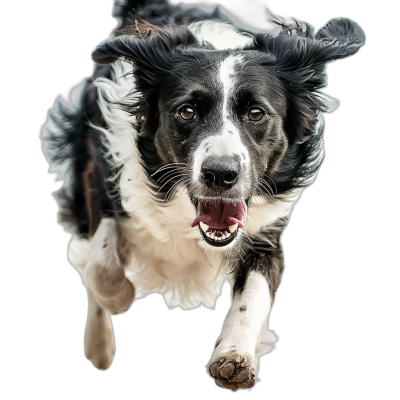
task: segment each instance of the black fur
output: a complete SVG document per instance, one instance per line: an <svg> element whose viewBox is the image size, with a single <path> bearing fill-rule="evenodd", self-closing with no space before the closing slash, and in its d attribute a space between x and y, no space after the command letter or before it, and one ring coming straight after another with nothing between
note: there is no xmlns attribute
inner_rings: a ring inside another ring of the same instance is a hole
<svg viewBox="0 0 400 400"><path fill-rule="evenodd" d="M287 223L287 218L283 218L275 222L269 231L264 232L260 232L258 236L247 243L249 249L234 271L234 281L233 294L241 293L245 286L248 275L251 271L256 271L262 274L268 281L270 288L272 300L273 300L280 281L282 272L284 267L283 253L280 243L281 234Z"/></svg>
<svg viewBox="0 0 400 400"><path fill-rule="evenodd" d="M92 83L92 79L86 79L81 86L78 100L71 106L67 105L62 99L57 99L54 109L49 112L49 121L52 125L46 124L42 136L44 152L51 165L51 170L59 173L59 179L65 179L62 188L55 195L60 208L59 219L68 229L83 237L91 236L95 231L101 219L106 216L112 216L118 207L118 203L114 202L110 194L111 188L108 178L111 173L107 161L104 157L104 149L100 136L100 132L90 125L105 127L96 100L96 90ZM110 76L110 68L97 67L95 74Z"/></svg>

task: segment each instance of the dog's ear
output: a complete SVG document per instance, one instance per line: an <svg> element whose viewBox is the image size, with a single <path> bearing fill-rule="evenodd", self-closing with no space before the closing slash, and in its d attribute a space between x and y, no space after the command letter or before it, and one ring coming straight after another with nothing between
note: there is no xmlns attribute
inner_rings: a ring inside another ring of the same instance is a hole
<svg viewBox="0 0 400 400"><path fill-rule="evenodd" d="M116 61L121 57L130 58L134 56L137 38L129 36L119 36L119 37L109 40L99 45L96 49L92 54L92 59L98 64L110 64Z"/></svg>
<svg viewBox="0 0 400 400"><path fill-rule="evenodd" d="M257 35L256 39L259 49L270 55L270 65L281 71L292 73L307 69L311 72L322 69L327 62L349 56L355 53L365 42L365 36L361 28L354 22L348 19L333 19L313 37L309 25L305 24L309 29L305 32L300 31L295 35L291 32L296 31L296 26L289 26L295 29L293 30L288 29L288 26L282 26L282 30L279 35L275 35L263 33ZM324 82L320 82L321 87ZM316 83L311 80L312 84Z"/></svg>
<svg viewBox="0 0 400 400"><path fill-rule="evenodd" d="M349 56L357 52L360 47L365 44L365 35L361 28L354 22L348 19L341 18L332 20L316 34L315 39L320 43L320 50L317 58L319 62L325 62Z"/></svg>
<svg viewBox="0 0 400 400"><path fill-rule="evenodd" d="M361 28L354 22L348 19L339 18L341 19L334 19L327 23L316 35L314 40L310 39L307 48L310 66L310 70L313 71L313 76L305 83L305 87L309 90L313 92L320 88L324 87L326 83L325 66L327 62L347 57L356 53L365 42L365 35ZM330 108L330 103L325 101L326 106L324 106L319 110L326 111L335 109L335 107Z"/></svg>
<svg viewBox="0 0 400 400"><path fill-rule="evenodd" d="M311 28L306 23L307 29L305 33L300 30L300 26L283 26L280 35L264 34L256 35L256 42L258 47L265 55L263 63L266 68L274 70L287 90L288 110L288 116L286 120L286 130L293 142L302 143L314 134L319 111L328 112L336 108L338 102L325 95L321 94L318 90L326 85L325 66L327 62L349 56L355 53L365 42L365 37L363 32L357 24L347 19L333 19L313 37ZM297 34L293 34L289 28L294 28Z"/></svg>
<svg viewBox="0 0 400 400"><path fill-rule="evenodd" d="M99 64L109 64L114 62L121 58L132 61L134 63L147 60L146 53L151 53L162 52L166 53L178 47L185 48L183 47L195 46L199 44L193 34L185 26L165 26L161 27L153 25L136 16L132 16L133 19L128 20L128 23L117 33L120 35L101 44L97 48L92 54L92 59Z"/></svg>

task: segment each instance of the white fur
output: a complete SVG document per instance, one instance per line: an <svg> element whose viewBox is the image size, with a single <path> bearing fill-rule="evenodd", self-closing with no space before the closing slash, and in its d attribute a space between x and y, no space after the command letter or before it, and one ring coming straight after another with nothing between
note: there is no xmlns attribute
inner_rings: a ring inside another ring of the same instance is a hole
<svg viewBox="0 0 400 400"><path fill-rule="evenodd" d="M222 108L224 124L226 123L227 116L229 111L227 106L229 97L230 97L234 85L235 79L235 67L239 64L244 61L243 55L230 55L221 62L219 70L219 77L221 81L223 88L223 108Z"/></svg>
<svg viewBox="0 0 400 400"><path fill-rule="evenodd" d="M188 29L196 36L200 43L206 42L212 44L216 50L242 49L254 44L254 38L251 34L240 32L230 24L218 21L210 20L205 21L200 21L189 24Z"/></svg>
<svg viewBox="0 0 400 400"><path fill-rule="evenodd" d="M256 367L258 356L271 350L276 339L275 335L267 329L268 319L271 308L271 299L268 282L259 272L251 271L248 276L242 293L236 293L232 301L232 305L224 323L222 331L219 337L220 343L215 349L211 359L213 360L217 359L224 354L233 350L240 355L251 355L253 362L253 366Z"/></svg>
<svg viewBox="0 0 400 400"><path fill-rule="evenodd" d="M294 204L297 200L301 192L300 190L295 190L292 195L284 198L275 197L275 204L265 196L261 197L257 196L253 196L253 201L249 209L247 223L244 229L249 235L255 235L265 228L271 229L274 222L282 218L286 218L289 216Z"/></svg>

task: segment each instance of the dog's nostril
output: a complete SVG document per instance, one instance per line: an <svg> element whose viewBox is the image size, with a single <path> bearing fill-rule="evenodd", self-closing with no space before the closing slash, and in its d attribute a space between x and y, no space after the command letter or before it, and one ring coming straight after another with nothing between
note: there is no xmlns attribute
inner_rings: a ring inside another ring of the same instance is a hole
<svg viewBox="0 0 400 400"><path fill-rule="evenodd" d="M231 183L235 180L236 176L235 174L235 177L233 173L226 173L224 177L224 181L227 183Z"/></svg>
<svg viewBox="0 0 400 400"><path fill-rule="evenodd" d="M215 182L215 177L213 173L211 172L206 172L204 176L204 179L207 184L211 184Z"/></svg>
<svg viewBox="0 0 400 400"><path fill-rule="evenodd" d="M238 180L240 169L240 164L234 157L228 156L219 157L215 156L208 156L203 162L201 166L201 181L207 185L210 188L214 190L227 190L232 188Z"/></svg>

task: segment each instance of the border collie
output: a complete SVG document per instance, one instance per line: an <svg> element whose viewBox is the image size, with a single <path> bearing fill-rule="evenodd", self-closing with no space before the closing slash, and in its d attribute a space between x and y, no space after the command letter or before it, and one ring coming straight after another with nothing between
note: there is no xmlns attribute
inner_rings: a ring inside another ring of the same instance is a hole
<svg viewBox="0 0 400 400"><path fill-rule="evenodd" d="M208 12L196 7L173 6L164 1L130 0L116 3L115 13L121 23L109 40L99 45L92 56L96 64L94 74L76 89L72 105L59 100L50 112L42 134L45 156L64 183L56 195L60 208L60 220L73 235L69 248L69 260L81 273L88 292L89 307L85 338L85 354L97 368L108 369L115 350L110 314L125 312L133 300L152 292L162 293L170 307L192 308L202 304L212 308L225 276L231 280L233 291L232 305L208 365L208 371L218 385L234 390L254 386L258 356L270 349L275 339L267 327L269 312L284 268L280 237L292 208L302 190L313 181L323 159L323 121L320 113L334 109L334 101L320 92L326 81L324 69L327 62L354 54L365 41L363 31L349 19L333 19L317 33L306 23L281 24L280 33L262 33L243 28L218 7Z"/></svg>

